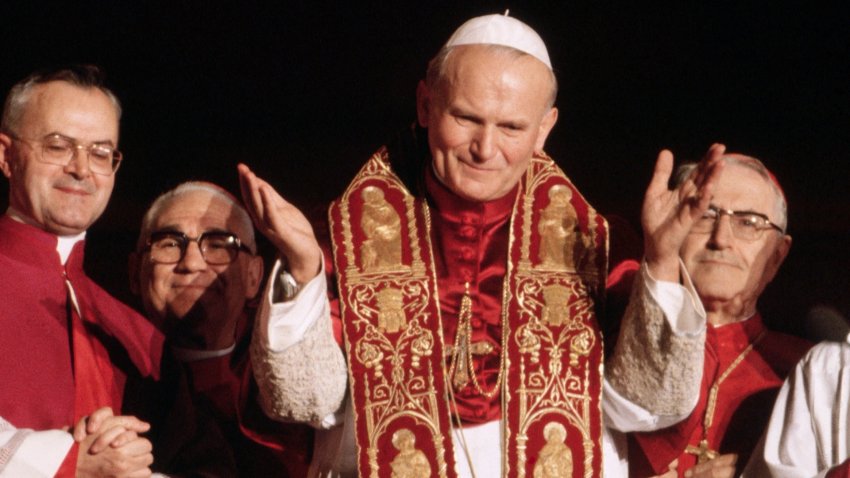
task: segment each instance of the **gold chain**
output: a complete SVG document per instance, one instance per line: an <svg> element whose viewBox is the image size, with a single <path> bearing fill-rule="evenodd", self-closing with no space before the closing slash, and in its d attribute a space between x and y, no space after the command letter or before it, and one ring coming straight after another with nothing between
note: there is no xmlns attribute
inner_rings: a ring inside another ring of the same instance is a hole
<svg viewBox="0 0 850 478"><path fill-rule="evenodd" d="M713 421L720 385L726 380L731 373L744 359L763 338L767 332L765 329L755 340L746 347L715 381L712 385L709 391L706 408L703 421L703 437L698 448L690 446L686 449L686 453L698 454L698 463L703 463L718 456L718 452L708 447L708 433Z"/></svg>
<svg viewBox="0 0 850 478"><path fill-rule="evenodd" d="M472 308L472 302L469 291L469 283L465 282L465 291L461 302L455 339L449 373L453 387L459 391L465 387L470 380L478 393L486 398L491 398L499 392L505 368L501 359L497 380L492 389L485 391L479 382L474 367L471 350L472 344L471 326Z"/></svg>

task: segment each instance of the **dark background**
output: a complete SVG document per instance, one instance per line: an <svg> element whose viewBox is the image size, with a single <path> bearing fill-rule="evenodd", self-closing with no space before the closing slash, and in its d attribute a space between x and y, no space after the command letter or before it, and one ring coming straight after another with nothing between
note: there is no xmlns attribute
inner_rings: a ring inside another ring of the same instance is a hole
<svg viewBox="0 0 850 478"><path fill-rule="evenodd" d="M667 146L681 159L698 159L713 141L725 142L730 149L762 158L781 180L790 204L791 255L760 305L770 324L802 335L804 318L811 305L827 304L850 316L850 193L847 188L850 114L850 15L844 6L803 2L620 2L373 2L138 2L6 2L0 9L0 87L4 91L31 71L49 65L84 61L102 65L124 108L121 149L126 152L109 208L88 236L88 262L92 275L118 296L127 299L126 259L146 205L159 193L187 179L206 179L237 191L235 164L245 162L296 204L307 208L334 198L370 154L391 135L414 120L415 87L428 61L456 27L469 17L511 9L511 14L535 27L547 43L560 84L559 121L546 147L600 213L620 216L637 229L640 202L658 150ZM0 207L6 208L8 185L1 182Z"/></svg>

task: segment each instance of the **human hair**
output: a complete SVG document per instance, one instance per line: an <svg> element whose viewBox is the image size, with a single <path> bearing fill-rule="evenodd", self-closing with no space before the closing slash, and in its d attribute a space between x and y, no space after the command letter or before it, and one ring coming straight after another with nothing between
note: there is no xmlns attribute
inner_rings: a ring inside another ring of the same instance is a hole
<svg viewBox="0 0 850 478"><path fill-rule="evenodd" d="M143 250L150 235L153 223L159 216L164 208L178 197L184 194L200 191L207 192L223 200L233 207L235 218L241 229L245 231L245 236L239 239L256 255L256 248L255 237L252 220L246 210L236 198L226 190L212 183L201 181L189 181L180 184L174 188L158 196L152 203L143 217L141 228L137 243L137 251Z"/></svg>
<svg viewBox="0 0 850 478"><path fill-rule="evenodd" d="M441 91L447 82L448 64L452 54L458 46L452 46L448 47L444 47L429 61L426 73L425 82L429 89L433 91ZM481 44L476 46L482 46L495 53L510 55L511 57L518 58L525 56L534 57L529 54L509 46L497 44ZM554 73L551 69L547 68L550 77L551 89L547 105L549 108L553 107L557 96L558 85L556 77Z"/></svg>
<svg viewBox="0 0 850 478"><path fill-rule="evenodd" d="M6 98L0 123L0 131L9 132L16 132L28 102L35 87L49 82L62 81L83 89L89 89L96 88L106 95L112 103L116 112L116 117L120 120L122 110L120 102L113 92L105 86L105 76L103 72L98 66L84 64L52 69L42 70L33 73L17 83L11 88Z"/></svg>
<svg viewBox="0 0 850 478"><path fill-rule="evenodd" d="M787 207L787 202L783 193L775 177L759 159L741 154L730 154L722 157L721 160L728 164L740 166L754 171L766 181L769 185L775 196L776 200L774 210L776 214L776 223L783 231L787 231L787 222L788 218ZM691 162L680 164L671 179L671 188L675 188L682 184L693 174L699 163Z"/></svg>

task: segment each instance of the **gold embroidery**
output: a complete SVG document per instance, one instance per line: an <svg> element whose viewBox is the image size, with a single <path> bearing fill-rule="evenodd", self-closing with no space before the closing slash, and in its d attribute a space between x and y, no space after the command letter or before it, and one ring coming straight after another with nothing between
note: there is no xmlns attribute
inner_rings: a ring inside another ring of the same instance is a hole
<svg viewBox="0 0 850 478"><path fill-rule="evenodd" d="M445 443L449 443L440 424L441 408L441 397L435 384L432 360L436 346L442 348L438 315L431 313L430 306L438 299L431 295L435 279L424 263L418 237L422 231L417 226L416 201L403 187L385 161L386 151L382 150L370 159L338 202L338 217L330 216L332 230L337 231L333 244L336 263L345 258L344 281L340 286L342 312L348 337L357 337L350 344L352 357L349 364L349 373L352 377L354 364L360 364L357 377L365 395L354 412L356 421L364 425L367 441L360 444L365 453L365 477L378 478L391 463L386 450L380 446L382 437L396 433L399 419L405 418L424 428L416 428L416 438L427 441L435 453L424 475L397 475L402 476L448 476ZM353 212L362 205L359 225L362 233L356 238L357 221L352 222ZM392 201L389 194L398 194L403 202L404 212ZM409 249L404 250L403 234L410 237ZM427 209L423 209L426 219L422 224L427 230ZM402 261L409 256L409 265Z"/></svg>
<svg viewBox="0 0 850 478"><path fill-rule="evenodd" d="M443 397L453 397L452 379L443 360L444 346L430 237L429 211L425 203L414 199L390 170L384 149L367 163L338 202L338 210L331 215L335 257L340 271L340 292L347 346L352 359L349 364L358 432L360 453L357 460L363 477L389 476L388 469L401 455L378 445L404 428L420 443L427 442L429 473L438 476L454 475L445 464L452 454L443 417L450 416ZM605 224L569 186L564 175L549 158L533 158L521 187L512 217L503 298L500 379L489 394L502 393L505 457L502 464L505 476L525 477L533 472L526 461L543 466L543 448L527 449L529 435L553 440L562 434L544 426L555 423L564 429L560 445L583 458L570 466L577 476L599 476L600 459L599 389L589 378L601 372L599 336L594 327L594 301L605 278ZM540 243L546 234L536 222L553 202L557 207L559 191L550 184L565 183L580 214L574 220L575 250L585 245L587 250L564 254L564 261L573 261L573 270L565 271L566 265L550 258L546 267ZM380 262L379 228L367 233L367 196L363 190L375 186L400 222L397 231L401 246L397 261ZM470 381L475 378L470 359L475 353L492 353L493 344L456 341L467 351L451 350L457 368L464 364ZM380 294L387 289L395 289L394 294ZM556 191L546 200L550 188Z"/></svg>
<svg viewBox="0 0 850 478"><path fill-rule="evenodd" d="M579 358L588 356L591 350L593 344L593 340L591 332L587 330L584 330L575 335L570 344L570 365L576 368L579 364Z"/></svg>
<svg viewBox="0 0 850 478"><path fill-rule="evenodd" d="M510 335L519 353L512 359L517 361L518 379L511 378L508 384L513 393L505 396L518 401L508 410L517 410L516 429L506 428L505 435L516 435L515 459L503 462L506 471L514 468L519 478L527 476L526 464L536 453L527 449L529 433L541 433L543 419L563 427L565 438L567 428L578 435L568 442L563 437L560 444L572 455L577 449L570 450L568 444L580 444L582 456L581 471L574 468L571 455L569 468L550 467L552 475L544 475L543 449L538 452L534 472L538 476L598 476L601 445L599 438L600 425L594 417L599 415L599 389L591 385L591 374L602 373L598 353L601 338L595 328L594 299L604 281L604 264L597 264L598 257L605 258L605 243L597 245L597 235L606 238L604 221L589 207L586 214L587 224L581 223L571 201L572 189L566 184L549 185L547 181L554 176L563 177L555 164L535 158L524 183L523 196L517 203L522 207L522 230L509 236L521 242L508 248L519 251L520 257L513 281L504 288L514 293L520 319ZM529 253L533 250L532 231L538 232L536 265L532 266ZM540 222L532 224L530 211L539 211ZM546 187L546 196L539 199L535 191ZM551 421L555 416L562 417L557 422ZM540 201L547 204L539 209Z"/></svg>
<svg viewBox="0 0 850 478"><path fill-rule="evenodd" d="M465 388L471 380L476 391L484 397L490 398L499 392L505 366L500 366L499 372L495 385L486 392L479 383L472 359L472 355L485 355L494 349L491 344L479 342L475 343L471 342L471 329L472 303L469 291L469 283L465 283L465 295L462 297L454 346L451 349L451 361L448 372L453 387L458 392Z"/></svg>
<svg viewBox="0 0 850 478"><path fill-rule="evenodd" d="M569 289L559 284L551 284L543 287L543 295L545 303L542 313L542 320L549 325L556 326L563 325L569 318L569 309L568 305L570 297L570 293Z"/></svg>
<svg viewBox="0 0 850 478"><path fill-rule="evenodd" d="M572 194L571 190L565 185L556 185L549 189L548 194L550 202L541 212L538 230L540 236L539 257L540 263L539 267L555 270L575 270L576 262L575 254L579 248L575 247L577 233L576 229L577 221L576 212L570 201Z"/></svg>
<svg viewBox="0 0 850 478"><path fill-rule="evenodd" d="M544 428L543 433L546 443L538 454L538 459L533 470L533 478L572 478L573 466L572 453L565 443L567 434L565 427L561 424L557 422L550 422Z"/></svg>
<svg viewBox="0 0 850 478"><path fill-rule="evenodd" d="M404 301L402 291L396 288L387 288L377 292L378 320L379 327L384 331L394 333L406 326L406 320L403 309Z"/></svg>
<svg viewBox="0 0 850 478"><path fill-rule="evenodd" d="M366 237L361 246L362 272L377 272L399 269L402 264L401 253L401 222L398 213L387 201L382 190L373 186L367 186L362 190L361 194L364 201L361 222L361 226Z"/></svg>
<svg viewBox="0 0 850 478"><path fill-rule="evenodd" d="M430 478L431 474L431 468L428 460L424 453L420 450L415 448L415 436L409 429L403 428L394 432L392 438L392 444L399 452L395 457L390 464L392 471L392 478Z"/></svg>

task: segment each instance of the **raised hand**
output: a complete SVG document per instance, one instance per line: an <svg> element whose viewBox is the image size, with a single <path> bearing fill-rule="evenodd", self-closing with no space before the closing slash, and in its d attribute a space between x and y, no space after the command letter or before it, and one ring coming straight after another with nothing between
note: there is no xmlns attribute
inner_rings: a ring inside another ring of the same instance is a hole
<svg viewBox="0 0 850 478"><path fill-rule="evenodd" d="M273 243L287 263L287 269L297 282L306 283L320 272L322 252L309 221L295 206L285 200L265 181L256 176L245 164L238 164L241 191L245 205L257 229Z"/></svg>
<svg viewBox="0 0 850 478"><path fill-rule="evenodd" d="M710 205L714 186L723 167L722 157L725 151L725 146L721 144L713 144L695 170L675 191L667 188L673 169L673 154L666 149L659 153L652 178L646 192L642 209L642 224L644 232L645 258L649 271L656 279L674 282L679 282L679 251L693 224L703 215Z"/></svg>

